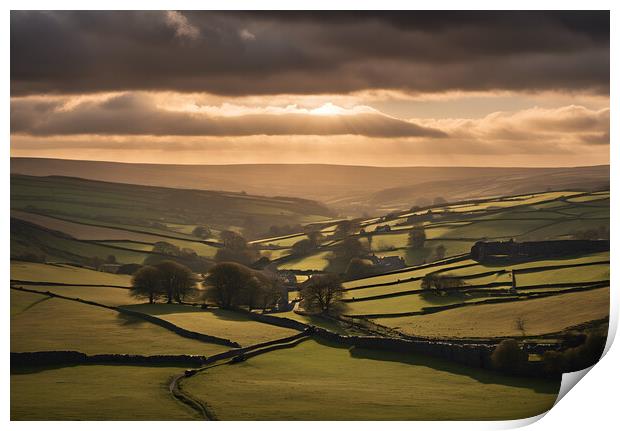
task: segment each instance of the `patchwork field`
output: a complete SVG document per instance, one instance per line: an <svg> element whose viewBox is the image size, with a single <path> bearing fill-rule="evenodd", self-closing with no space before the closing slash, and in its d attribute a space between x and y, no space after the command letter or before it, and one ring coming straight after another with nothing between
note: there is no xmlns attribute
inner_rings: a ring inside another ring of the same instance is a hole
<svg viewBox="0 0 620 431"><path fill-rule="evenodd" d="M53 265L18 261L11 261L11 279L23 281L75 284L109 285L124 286L129 287L131 283L131 276L125 275L113 274L74 266L57 264Z"/></svg>
<svg viewBox="0 0 620 431"><path fill-rule="evenodd" d="M469 204L450 204L438 205L431 208L412 212L404 211L387 219L372 218L359 222L366 232L363 236L358 231L355 235L378 256L398 256L403 258L409 266L414 266L436 260L435 253L438 246L444 247L446 257L468 253L475 242L481 240L500 240L537 241L553 239L569 239L580 232L595 229L609 229L609 207L608 192L590 192L563 191L531 194L490 199ZM283 269L306 270L324 270L326 266L324 257L327 251L333 249L335 245L326 243L315 254L293 264L287 262L279 266ZM410 249L408 243L409 232L416 224L424 227L426 240L420 249ZM377 227L386 225L391 227L391 232L373 232ZM411 220L412 216L423 216L431 219ZM282 240L289 246L296 242L289 238Z"/></svg>
<svg viewBox="0 0 620 431"><path fill-rule="evenodd" d="M523 300L494 304L474 305L425 315L387 318L378 318L376 322L410 335L426 337L505 337L529 335L538 335L557 332L581 323L604 318L609 315L609 287L589 291L569 293L539 299ZM516 319L523 319L524 329L520 330L516 324Z"/></svg>
<svg viewBox="0 0 620 431"><path fill-rule="evenodd" d="M88 269L95 258L105 261L111 254L119 264L151 262L154 244L161 241L196 252L200 270L192 268L199 281L211 266L218 245L202 241L191 234L196 226L209 225L214 242L223 228L245 233L254 221L262 233L249 242L272 261L265 271L283 270L301 286L315 272L345 273L348 262L339 262L345 238L335 235L335 215L321 205L304 199L268 198L234 193L171 189L96 182L67 178L14 176L13 180L11 248L11 352L73 350L88 354L181 355L214 355L232 350L232 346L200 341L182 330L229 340L245 347L267 342L268 348L249 347L246 360L231 365L220 362L181 381L177 389L203 405L211 418L237 420L355 420L514 419L537 415L553 406L559 386L559 376L515 377L430 356L351 347L345 341L318 335L300 342L288 340L305 329L287 329L295 322L267 324L254 320L244 312L186 304L151 304L130 294L131 277ZM603 323L609 314L609 252L581 253L563 257L481 263L470 258L471 246L479 240L547 240L609 234L609 193L572 191L529 194L455 203L364 218L348 237L359 239L368 259L402 256L407 266L397 271L377 270L376 275L343 282L343 315L338 318L304 312L298 291L288 291L289 307L268 310L268 315L331 331L332 335L389 338L420 337L457 344L471 338L491 344L509 336L524 343L541 338L552 342L569 329ZM11 371L12 419L120 419L179 420L204 419L202 410L182 404L170 393L170 381L185 370L168 364L86 365L61 364L48 367L14 366ZM323 233L322 243L303 257L290 258L293 244L307 237L308 222ZM423 278L430 275L460 280L462 285L448 289L424 289ZM300 227L300 234L277 236L263 234L271 224ZM410 231L422 225L426 237L421 247L410 247ZM51 298L49 293L120 308L110 309L69 299ZM121 311L137 311L161 320L154 323ZM375 227L389 225L390 232L374 232ZM25 262L42 257L47 263ZM19 291L20 286L40 293ZM203 301L198 294L191 301Z"/></svg>
<svg viewBox="0 0 620 431"><path fill-rule="evenodd" d="M24 286L30 290L42 292L49 292L71 298L78 298L83 300L90 301L113 307L141 303L144 301L130 295L130 290L126 289L98 286L65 286L38 284Z"/></svg>
<svg viewBox="0 0 620 431"><path fill-rule="evenodd" d="M251 213L259 223L266 219L270 222L285 221L289 223L321 221L328 219L330 214L325 207L309 200L290 198L272 198L235 193L143 186L87 180L64 177L33 177L13 174L12 179L12 209L26 209L30 212L59 215L66 214L93 220L119 221L124 220L138 226L148 225L147 221L159 223L158 228L173 232L177 231L179 225L188 225L204 223L227 227L231 225L241 225L246 214ZM165 223L171 223L171 228Z"/></svg>

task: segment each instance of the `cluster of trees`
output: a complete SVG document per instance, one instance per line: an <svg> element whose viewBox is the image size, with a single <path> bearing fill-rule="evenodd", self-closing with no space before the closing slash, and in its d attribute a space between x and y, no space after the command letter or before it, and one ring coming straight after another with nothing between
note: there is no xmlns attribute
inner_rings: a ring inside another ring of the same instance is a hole
<svg viewBox="0 0 620 431"><path fill-rule="evenodd" d="M233 231L222 231L220 236L223 246L219 248L214 257L217 262L235 262L247 266L249 266L260 258L260 253L256 248L248 244L244 237Z"/></svg>
<svg viewBox="0 0 620 431"><path fill-rule="evenodd" d="M152 253L145 259L144 264L147 265L155 265L161 262L170 260L189 267L194 271L199 272L206 271L210 265L210 261L205 258L198 255L195 250L188 248L180 248L173 244L163 241L158 241L153 246Z"/></svg>
<svg viewBox="0 0 620 431"><path fill-rule="evenodd" d="M196 236L196 237L204 239L209 238L213 235L210 229L206 226L199 225L194 228L192 232L192 235Z"/></svg>
<svg viewBox="0 0 620 431"><path fill-rule="evenodd" d="M313 276L305 282L300 292L301 301L300 305L308 312L333 315L340 314L344 309L344 305L341 301L344 291L340 278L334 274L324 274Z"/></svg>
<svg viewBox="0 0 620 431"><path fill-rule="evenodd" d="M528 354L524 351L516 340L512 339L506 339L499 343L491 355L491 362L494 369L510 374L517 374L527 365L528 359Z"/></svg>
<svg viewBox="0 0 620 431"><path fill-rule="evenodd" d="M156 253L163 254L169 256L184 258L192 258L197 256L196 251L190 248L181 248L174 245L170 243L163 241L159 241L154 244L152 251Z"/></svg>
<svg viewBox="0 0 620 431"><path fill-rule="evenodd" d="M323 239L323 236L320 231L312 231L307 234L308 238L299 241L292 245L292 254L298 256L305 256L310 254L314 252L320 245Z"/></svg>
<svg viewBox="0 0 620 431"><path fill-rule="evenodd" d="M144 265L133 275L132 280L131 294L136 297L148 299L150 303L154 303L161 299L168 303L176 302L181 303L189 297L213 302L223 308L229 309L246 306L251 310L259 308L263 310L274 307L284 299L287 292L276 277L260 271L253 270L243 265L232 262L218 263L209 270L203 282L204 289L197 289L198 278L188 267L173 261L165 261L154 265Z"/></svg>
<svg viewBox="0 0 620 431"><path fill-rule="evenodd" d="M340 259L348 263L352 259L368 255L369 250L358 238L350 237L343 240L339 245L334 248L333 254L336 259Z"/></svg>
<svg viewBox="0 0 620 431"><path fill-rule="evenodd" d="M195 292L195 287L198 280L192 271L186 266L173 261L163 261L154 265L145 265L135 272L132 278L132 283L131 292L133 296L143 298L148 298L150 303L154 303L161 298L165 298L167 303L178 302L183 302L187 297Z"/></svg>
<svg viewBox="0 0 620 431"><path fill-rule="evenodd" d="M591 331L583 334L579 334L578 344L563 351L548 351L544 353L543 358L544 367L546 372L552 375L557 375L562 373L578 371L589 367L593 365L599 360L603 353L605 347L607 335L607 331Z"/></svg>
<svg viewBox="0 0 620 431"><path fill-rule="evenodd" d="M288 293L282 288L281 283L276 277L234 262L222 262L210 269L204 281L205 291L204 299L212 301L224 308L229 309L243 306L247 306L250 310L259 308L264 310L276 306L280 301L289 299L282 297Z"/></svg>
<svg viewBox="0 0 620 431"><path fill-rule="evenodd" d="M337 224L333 235L335 239L342 239L346 237L355 233L359 227L359 220L343 220Z"/></svg>
<svg viewBox="0 0 620 431"><path fill-rule="evenodd" d="M599 360L603 353L606 342L607 331L595 330L579 334L579 340L576 346L560 351L546 351L543 356L543 364L545 371L548 375L558 375L562 373L578 371L592 366ZM520 374L529 366L529 360L527 352L523 350L517 341L513 339L502 340L491 355L492 366L497 370L510 374Z"/></svg>
<svg viewBox="0 0 620 431"><path fill-rule="evenodd" d="M328 271L334 273L344 273L353 259L362 259L368 256L370 248L356 237L347 237L336 245L334 246L332 254L329 258L329 264L327 268Z"/></svg>
<svg viewBox="0 0 620 431"><path fill-rule="evenodd" d="M367 277L373 275L377 273L377 269L371 260L362 258L354 258L350 260L350 261L346 269L345 274L347 280L350 280Z"/></svg>

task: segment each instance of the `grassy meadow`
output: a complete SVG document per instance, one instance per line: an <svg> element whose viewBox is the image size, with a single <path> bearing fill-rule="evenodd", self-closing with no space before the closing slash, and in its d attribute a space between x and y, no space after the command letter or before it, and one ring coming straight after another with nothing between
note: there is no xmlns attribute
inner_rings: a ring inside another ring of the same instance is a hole
<svg viewBox="0 0 620 431"><path fill-rule="evenodd" d="M124 366L85 365L60 368L31 369L11 374L11 418L20 420L193 420L202 418L197 413L187 406L171 398L168 389L168 383L172 376L181 373L184 369L173 367Z"/></svg>
<svg viewBox="0 0 620 431"><path fill-rule="evenodd" d="M130 305L125 308L153 315L186 329L196 332L232 340L244 346L260 343L297 334L298 331L258 322L250 319L242 314L233 311L217 309L213 310L202 310L196 307L181 305L157 304Z"/></svg>
<svg viewBox="0 0 620 431"><path fill-rule="evenodd" d="M89 354L102 354L106 353L154 355L161 354L190 354L208 356L226 350L225 346L207 343L183 337L154 324L110 310L63 299L52 298L32 293L11 291L11 351L16 352L50 351L55 350L74 350Z"/></svg>
<svg viewBox="0 0 620 431"><path fill-rule="evenodd" d="M609 313L609 287L582 292L566 293L560 295L536 299L511 301L506 303L473 305L426 315L374 319L376 322L410 335L429 337L483 338L488 337L511 337L540 335L558 332L581 323L605 318ZM524 321L524 331L518 328L515 321L520 318Z"/></svg>
<svg viewBox="0 0 620 431"><path fill-rule="evenodd" d="M350 350L337 345L323 344L310 339L293 348L273 352L250 359L243 363L210 368L183 383L183 389L207 403L220 420L459 420L497 420L523 418L537 415L549 409L555 401L560 382L499 377L482 370L476 370L422 357L362 349ZM239 403L238 399L254 400L250 403Z"/></svg>

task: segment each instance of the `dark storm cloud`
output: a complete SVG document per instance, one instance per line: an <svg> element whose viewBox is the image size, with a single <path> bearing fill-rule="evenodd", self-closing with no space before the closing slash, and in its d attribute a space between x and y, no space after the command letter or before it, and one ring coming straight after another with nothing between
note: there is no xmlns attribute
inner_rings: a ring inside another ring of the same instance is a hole
<svg viewBox="0 0 620 431"><path fill-rule="evenodd" d="M433 92L453 90L585 90L607 93L609 84L609 13L592 11L564 12L415 12L408 12L125 12L12 12L11 17L11 86L13 95L36 93L80 93L116 90L161 90L209 92L230 95L293 93L338 93L370 89L392 89L417 92Z"/></svg>
<svg viewBox="0 0 620 431"><path fill-rule="evenodd" d="M43 102L29 98L14 98L11 103L11 132L15 134L26 134L34 136L73 135L87 134L110 135L244 136L259 135L358 135L370 137L446 137L446 133L430 127L423 127L408 121L404 121L373 112L352 113L344 115L314 115L305 113L263 114L252 114L232 116L216 116L199 113L172 111L158 108L149 96L137 94L125 94L100 101L85 101L70 107L61 102Z"/></svg>

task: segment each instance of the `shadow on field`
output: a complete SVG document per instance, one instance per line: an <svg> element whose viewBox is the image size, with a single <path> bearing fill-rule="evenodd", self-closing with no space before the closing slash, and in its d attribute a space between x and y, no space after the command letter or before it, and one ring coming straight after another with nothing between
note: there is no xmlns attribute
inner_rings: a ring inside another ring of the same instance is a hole
<svg viewBox="0 0 620 431"><path fill-rule="evenodd" d="M200 309L189 305L173 304L157 303L155 304L136 304L126 305L121 308L123 308L131 311L135 311L148 314L155 315L175 314L180 313L184 313L197 312L201 311Z"/></svg>
<svg viewBox="0 0 620 431"><path fill-rule="evenodd" d="M33 302L29 304L21 310L15 313L11 314L11 318L22 314L39 304L45 301L52 299L52 298L47 296L40 299L38 299Z"/></svg>
<svg viewBox="0 0 620 431"><path fill-rule="evenodd" d="M211 308L204 310L199 307L189 305L156 303L158 304L134 304L123 306L122 308L127 310L140 312L156 316L171 314L192 313L209 313L222 320L239 321L246 321L249 319L242 314L241 314L234 311L215 308Z"/></svg>
<svg viewBox="0 0 620 431"><path fill-rule="evenodd" d="M462 365L440 359L427 356L410 353L403 353L384 350L364 349L366 348L348 347L351 358L384 361L398 362L406 364L429 367L441 371L468 376L480 383L485 384L496 384L531 389L538 393L555 394L558 392L561 379L551 380L546 380L508 376L491 371ZM316 342L327 347L334 348L348 348L345 346L324 340L318 337L313 337Z"/></svg>
<svg viewBox="0 0 620 431"><path fill-rule="evenodd" d="M248 321L249 319L245 316L241 314L237 313L233 311L220 309L210 309L203 312L208 312L212 314L218 318L222 320L237 321Z"/></svg>
<svg viewBox="0 0 620 431"><path fill-rule="evenodd" d="M71 368L95 366L104 367L135 367L158 368L171 368L175 369L183 366L183 364L167 364L145 363L93 363L67 364L60 363L58 364L54 364L38 366L10 366L10 375L16 375L35 374L48 371L66 368Z"/></svg>
<svg viewBox="0 0 620 431"><path fill-rule="evenodd" d="M38 366L34 367L34 366L23 367L19 366L11 366L10 371L10 375L35 374L51 370L66 368L70 368L78 366L73 364L52 364L54 365Z"/></svg>
<svg viewBox="0 0 620 431"><path fill-rule="evenodd" d="M145 322L144 320L138 317L123 313L118 313L117 316L117 320L120 326L131 326L144 324Z"/></svg>

